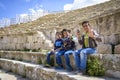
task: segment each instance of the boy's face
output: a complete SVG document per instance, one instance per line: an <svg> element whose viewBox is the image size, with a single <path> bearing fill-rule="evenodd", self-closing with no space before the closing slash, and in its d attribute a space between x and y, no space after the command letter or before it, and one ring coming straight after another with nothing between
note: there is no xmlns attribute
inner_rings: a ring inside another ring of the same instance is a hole
<svg viewBox="0 0 120 80"><path fill-rule="evenodd" d="M88 32L90 27L88 23L85 23L82 25L85 31Z"/></svg>
<svg viewBox="0 0 120 80"><path fill-rule="evenodd" d="M67 37L68 35L67 31L64 31L63 33L64 37Z"/></svg>
<svg viewBox="0 0 120 80"><path fill-rule="evenodd" d="M60 34L56 34L56 39L60 39L62 35Z"/></svg>

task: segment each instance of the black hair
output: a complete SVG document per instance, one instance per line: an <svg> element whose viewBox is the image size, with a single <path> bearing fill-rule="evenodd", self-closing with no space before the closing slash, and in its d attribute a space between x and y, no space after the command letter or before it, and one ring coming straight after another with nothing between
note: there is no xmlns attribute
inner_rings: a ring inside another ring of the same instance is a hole
<svg viewBox="0 0 120 80"><path fill-rule="evenodd" d="M80 33L80 31L81 30L77 29L77 33Z"/></svg>
<svg viewBox="0 0 120 80"><path fill-rule="evenodd" d="M60 32L62 33L62 37L64 37L63 32L67 32L67 29L64 29Z"/></svg>
<svg viewBox="0 0 120 80"><path fill-rule="evenodd" d="M71 30L66 30L70 33L71 33Z"/></svg>
<svg viewBox="0 0 120 80"><path fill-rule="evenodd" d="M61 32L56 32L56 36L57 34L61 35Z"/></svg>
<svg viewBox="0 0 120 80"><path fill-rule="evenodd" d="M63 29L62 32L67 31L67 29Z"/></svg>
<svg viewBox="0 0 120 80"><path fill-rule="evenodd" d="M90 24L89 23L89 21L84 21L83 20L82 25L86 23Z"/></svg>

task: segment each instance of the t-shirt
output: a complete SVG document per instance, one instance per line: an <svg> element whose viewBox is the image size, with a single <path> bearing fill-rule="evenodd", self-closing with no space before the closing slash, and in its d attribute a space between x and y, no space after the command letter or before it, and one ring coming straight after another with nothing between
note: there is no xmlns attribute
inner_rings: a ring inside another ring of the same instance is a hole
<svg viewBox="0 0 120 80"><path fill-rule="evenodd" d="M87 32L84 36L84 41L85 47L89 47L89 37Z"/></svg>

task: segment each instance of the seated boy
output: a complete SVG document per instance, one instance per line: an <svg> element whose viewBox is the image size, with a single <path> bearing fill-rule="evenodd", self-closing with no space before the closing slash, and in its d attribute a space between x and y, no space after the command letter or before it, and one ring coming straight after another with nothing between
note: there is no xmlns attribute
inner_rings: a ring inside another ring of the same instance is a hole
<svg viewBox="0 0 120 80"><path fill-rule="evenodd" d="M50 63L50 56L54 54L55 53L62 51L63 41L61 38L61 36L62 36L60 32L56 32L56 36L55 37L56 39L54 45L54 50L51 51L47 53L47 57L46 59L47 65L46 63L45 67L50 67L51 66Z"/></svg>

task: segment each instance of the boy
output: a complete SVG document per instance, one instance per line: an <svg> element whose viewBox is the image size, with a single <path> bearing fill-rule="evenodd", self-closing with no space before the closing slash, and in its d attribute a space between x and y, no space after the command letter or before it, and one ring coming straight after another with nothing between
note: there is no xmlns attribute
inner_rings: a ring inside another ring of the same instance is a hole
<svg viewBox="0 0 120 80"><path fill-rule="evenodd" d="M47 53L47 59L46 60L47 64L44 66L49 67L50 65L50 56L54 54L55 53L61 52L63 49L62 48L63 44L63 40L61 39L61 35L62 36L60 32L56 32L56 39L54 45L54 50L52 50L52 51Z"/></svg>
<svg viewBox="0 0 120 80"><path fill-rule="evenodd" d="M76 66L78 71L75 73L80 73L78 72L82 71L84 75L85 71L86 73L86 68L87 56L88 54L92 54L96 53L96 49L97 45L96 43L96 39L98 39L97 36L98 38L98 34L92 29L90 27L89 21L84 21L83 23L82 21L82 26L85 32L85 34L81 36L81 34L76 35L78 36L78 40L80 44L81 46L82 44L82 48L80 49L75 51L74 55Z"/></svg>

